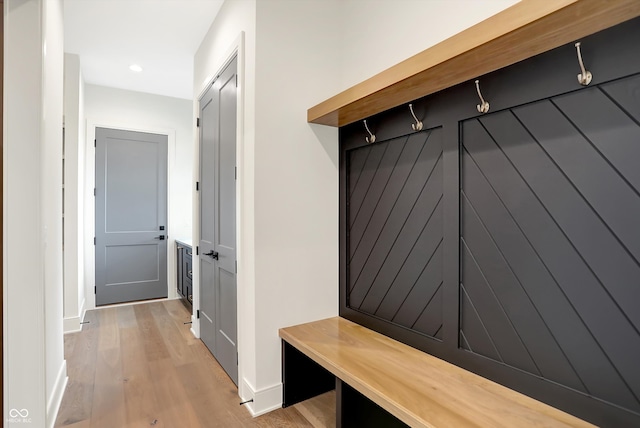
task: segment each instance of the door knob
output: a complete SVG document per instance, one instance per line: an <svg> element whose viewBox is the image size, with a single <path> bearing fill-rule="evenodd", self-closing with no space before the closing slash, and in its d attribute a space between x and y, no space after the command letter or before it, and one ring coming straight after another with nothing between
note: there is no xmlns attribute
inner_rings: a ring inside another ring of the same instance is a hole
<svg viewBox="0 0 640 428"><path fill-rule="evenodd" d="M203 255L209 256L214 259L217 260L218 260L219 253L217 252L212 250L212 251L206 253Z"/></svg>

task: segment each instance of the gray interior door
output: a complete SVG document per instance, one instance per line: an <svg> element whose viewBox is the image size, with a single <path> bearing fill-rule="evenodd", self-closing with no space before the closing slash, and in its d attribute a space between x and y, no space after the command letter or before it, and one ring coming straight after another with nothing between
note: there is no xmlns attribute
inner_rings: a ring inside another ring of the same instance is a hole
<svg viewBox="0 0 640 428"><path fill-rule="evenodd" d="M237 384L237 312L236 289L236 224L235 220L236 188L236 119L237 61L235 58L226 68L200 100L200 173L201 177L200 214L200 332L203 341L234 382Z"/></svg>
<svg viewBox="0 0 640 428"><path fill-rule="evenodd" d="M96 252L96 306L124 302L167 297L167 242L166 238L167 202L167 136L145 133L102 128L96 128Z"/></svg>

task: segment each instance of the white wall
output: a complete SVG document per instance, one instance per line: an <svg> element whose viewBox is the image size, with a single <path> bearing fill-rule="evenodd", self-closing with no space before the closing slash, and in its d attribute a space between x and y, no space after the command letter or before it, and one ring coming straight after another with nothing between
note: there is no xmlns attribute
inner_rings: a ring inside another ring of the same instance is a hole
<svg viewBox="0 0 640 428"><path fill-rule="evenodd" d="M342 0L309 0L303 1L271 0L257 3L256 74L255 214L255 271L257 391L276 391L280 394L274 403L255 401L257 411L269 404L276 406L281 404L281 365L279 328L338 315L338 156L337 129L306 123L306 111L316 100L339 90L340 57L339 8Z"/></svg>
<svg viewBox="0 0 640 428"><path fill-rule="evenodd" d="M341 5L342 29L343 33L341 79L341 90L346 89L444 40L518 2L518 0L348 0L342 0Z"/></svg>
<svg viewBox="0 0 640 428"><path fill-rule="evenodd" d="M64 181L65 185L64 198L64 250L63 254L64 274L64 332L80 331L85 307L84 272L84 199L85 187L84 172L86 131L84 116L84 83L80 68L80 60L77 54L64 54L64 78L65 158Z"/></svg>
<svg viewBox="0 0 640 428"><path fill-rule="evenodd" d="M5 332L5 415L9 416L9 409L27 409L32 426L52 427L66 382L66 367L63 355L62 218L62 172L61 168L63 68L62 5L61 0L9 0L5 2L4 162L4 240Z"/></svg>
<svg viewBox="0 0 640 428"><path fill-rule="evenodd" d="M87 295L87 308L95 308L95 299L93 291L95 283L95 257L93 241L95 223L93 190L95 179L95 149L93 144L96 126L167 134L169 138L168 183L169 202L168 209L169 219L167 227L168 237L168 276L169 298L176 297L175 251L174 238L191 239L192 211L191 189L194 121L192 115L192 102L188 100L87 84L85 88L85 104L84 108L87 124L85 176L86 187L90 190L85 193L85 220L89 234L85 238L85 288Z"/></svg>
<svg viewBox="0 0 640 428"><path fill-rule="evenodd" d="M195 56L194 95L196 99L228 59L238 42L240 34L244 32L244 43L239 65L242 110L238 157L239 178L238 297L239 393L243 399L255 399L247 408L258 415L281 405L280 360L278 328L301 322L337 315L337 131L333 129L308 125L304 119L307 105L321 93L337 91L338 36L325 30L336 27L337 1L290 2L281 0L265 2L229 0L224 5ZM195 308L199 305L197 262L194 272ZM194 221L194 236L198 236L197 215ZM199 332L196 319L193 331Z"/></svg>
<svg viewBox="0 0 640 428"><path fill-rule="evenodd" d="M43 50L44 71L43 86L43 127L41 133L42 149L41 170L42 196L40 208L44 231L43 239L45 252L44 278L45 304L45 359L47 411L47 425L53 425L67 380L64 356L63 329L63 272L62 239L62 151L64 59L63 26L63 3L57 0L43 2L44 27Z"/></svg>
<svg viewBox="0 0 640 428"><path fill-rule="evenodd" d="M85 104L85 84L84 79L79 69L79 90L78 97L79 101L78 112L78 166L79 170L77 175L79 183L78 190L78 229L77 233L78 259L79 281L78 288L79 316L79 321L82 322L86 308L86 299L87 293L85 289L86 266L84 247L86 240L91 238L85 235L87 228L86 216L85 212L86 208L86 200L92 201L93 190L86 185L86 156L87 156Z"/></svg>
<svg viewBox="0 0 640 428"><path fill-rule="evenodd" d="M338 150L336 129L306 124L306 109L513 4L516 0L463 1L383 0L283 0L257 1L227 0L195 56L194 95L196 100L227 59L240 32L245 32L243 95L242 130L239 151L239 246L243 249L238 253L239 393L243 399L255 399L247 407L255 415L279 406L281 402L280 344L277 332L280 327L338 315ZM199 304L197 262L194 273L195 309ZM194 237L198 235L197 216L194 212ZM198 324L194 319L194 332L199 335Z"/></svg>

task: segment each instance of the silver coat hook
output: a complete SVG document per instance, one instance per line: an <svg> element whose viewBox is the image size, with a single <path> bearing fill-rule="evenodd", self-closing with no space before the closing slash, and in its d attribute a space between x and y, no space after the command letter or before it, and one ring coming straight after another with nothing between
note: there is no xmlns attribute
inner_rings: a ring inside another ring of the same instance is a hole
<svg viewBox="0 0 640 428"><path fill-rule="evenodd" d="M578 42L575 45L577 52L578 59L581 70L581 73L577 75L578 82L582 85L585 86L589 85L592 80L592 76L591 72L587 71L585 68L582 57L580 47L582 43Z"/></svg>
<svg viewBox="0 0 640 428"><path fill-rule="evenodd" d="M413 109L412 104L409 104L409 108L412 116L416 123L412 124L412 129L415 131L419 131L423 129L423 125L422 121L419 121L416 116Z"/></svg>
<svg viewBox="0 0 640 428"><path fill-rule="evenodd" d="M369 136L365 138L367 143L374 143L376 139L375 135L371 133L371 132L368 127L367 122L368 121L364 120L364 125L366 130L369 134Z"/></svg>
<svg viewBox="0 0 640 428"><path fill-rule="evenodd" d="M480 99L481 103L477 105L477 108L478 112L483 113L483 114L488 112L490 107L489 102L485 101L481 93L479 85L479 80L476 80L475 83L477 91L477 93Z"/></svg>

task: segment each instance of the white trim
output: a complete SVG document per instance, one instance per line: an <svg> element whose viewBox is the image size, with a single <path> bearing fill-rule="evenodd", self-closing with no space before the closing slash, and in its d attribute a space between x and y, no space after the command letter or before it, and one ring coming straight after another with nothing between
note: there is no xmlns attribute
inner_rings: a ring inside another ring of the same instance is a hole
<svg viewBox="0 0 640 428"><path fill-rule="evenodd" d="M157 302L161 302L175 300L180 300L180 297L172 297L168 298L163 298L144 300L140 301L128 302L119 303L107 305L103 305L95 308L92 310L99 310L113 308L128 306L132 306L151 303Z"/></svg>
<svg viewBox="0 0 640 428"><path fill-rule="evenodd" d="M242 64L244 67L244 40L245 34L242 30L233 42L232 42L223 58L225 58L221 65L219 65L214 73L212 73L208 79L202 82L198 91L198 95L195 100L197 104L207 90L212 84L232 61L238 55L238 75L240 68L240 54L242 54ZM243 70L242 77L244 77L244 68ZM240 80L240 74L237 78ZM239 82L239 89L240 87L240 81Z"/></svg>
<svg viewBox="0 0 640 428"><path fill-rule="evenodd" d="M282 393L283 387L281 383L256 391L250 383L246 379L242 379L241 389L247 395L241 395L243 402L253 398L253 402L245 404L245 406L253 417L257 417L282 407Z"/></svg>
<svg viewBox="0 0 640 428"><path fill-rule="evenodd" d="M66 360L63 360L57 376L55 384L50 398L47 404L46 417L46 426L49 428L53 428L55 423L68 381L66 362Z"/></svg>
<svg viewBox="0 0 640 428"><path fill-rule="evenodd" d="M237 304L237 335L238 365L238 379L244 379L246 356L240 357L245 339L244 326L246 319L243 311L246 306L245 285L247 276L246 269L243 240L244 236L244 220L245 174L245 115L245 65L246 61L245 52L245 33L241 32L234 42L235 54L237 58L237 73L238 77L237 94L237 112L236 119L237 123L236 140L236 165L237 169L236 192L236 246L237 272L236 276L237 292L236 298Z"/></svg>
<svg viewBox="0 0 640 428"><path fill-rule="evenodd" d="M250 402L244 405L252 416L254 414L254 410L253 410L255 402L255 390L250 383L246 378L240 378L238 389L239 396L243 402L248 401L253 399L254 402Z"/></svg>
<svg viewBox="0 0 640 428"><path fill-rule="evenodd" d="M64 334L73 333L81 331L81 317L77 316L78 317L72 317L64 318L63 321L63 332Z"/></svg>
<svg viewBox="0 0 640 428"><path fill-rule="evenodd" d="M7 255L8 251L7 216L7 208L8 204L7 197L7 168L3 165L6 160L6 156L8 137L8 127L7 112L8 100L7 91L4 86L8 81L7 74L7 39L12 40L8 32L8 15L6 5L3 11L3 35L4 43L3 47L4 55L4 74L2 103L3 101L2 122L3 125L1 130L3 145L2 149L3 154L2 177L3 188L2 191L2 216L3 220L0 226L2 229L2 258L0 261L3 267L2 272L2 357L3 364L1 368L3 381L1 386L2 390L2 403L3 415L7 414L8 406L8 345L8 266Z"/></svg>
<svg viewBox="0 0 640 428"><path fill-rule="evenodd" d="M82 323L86 314L86 296L83 300L79 310L80 318L80 323ZM82 328L82 324L80 324L80 328Z"/></svg>
<svg viewBox="0 0 640 428"><path fill-rule="evenodd" d="M64 334L78 332L82 330L82 322L86 313L85 305L86 303L86 297L82 303L79 309L79 316L75 317L69 317L63 319L63 329Z"/></svg>
<svg viewBox="0 0 640 428"><path fill-rule="evenodd" d="M176 140L176 129L150 127L140 128L131 123L109 121L105 122L91 118L87 118L86 137L87 150L85 154L93 163L95 172L95 147L91 142L95 141L95 128L100 127L121 130L166 135L168 140L167 155L167 232L167 280L167 299L173 299L177 297L176 272L176 252L171 244L174 240L172 235L173 225L171 217L171 208L172 192L170 182L175 166ZM85 283L85 293L88 310L96 308L94 291L95 283L95 247L91 246L89 257L85 257L85 266L90 267L84 271L93 272L93 280ZM95 208L91 219L85 215L85 224L89 224L93 233L89 239L93 239L95 235ZM84 179L87 186L92 189L95 187L95 176L87 176L85 167L85 175ZM96 199L92 199L94 208ZM85 244L89 238L85 235Z"/></svg>

